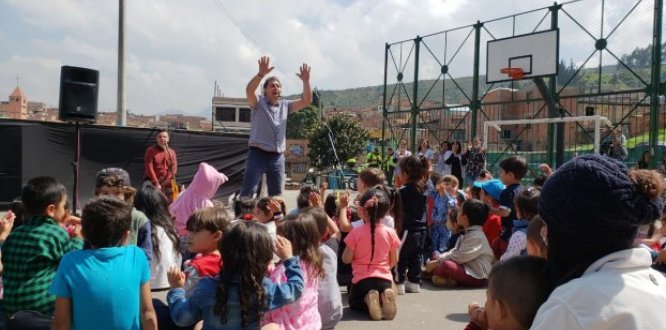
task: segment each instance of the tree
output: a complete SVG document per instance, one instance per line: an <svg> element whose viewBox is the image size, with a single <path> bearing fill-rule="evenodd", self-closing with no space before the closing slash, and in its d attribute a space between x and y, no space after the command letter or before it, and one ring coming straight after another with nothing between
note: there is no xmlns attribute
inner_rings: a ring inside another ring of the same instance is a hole
<svg viewBox="0 0 666 330"><path fill-rule="evenodd" d="M558 84L562 85L568 83L568 85L575 85L580 79L580 73L575 77L578 68L571 58L568 66L565 64L564 60L560 60L560 62L558 65L558 69L557 80Z"/></svg>
<svg viewBox="0 0 666 330"><path fill-rule="evenodd" d="M337 115L325 120L323 124L318 126L309 133L309 149L308 156L313 164L320 170L335 164L335 157L329 139L330 134L342 166L349 158L354 158L362 154L369 136L368 131L360 125L360 123L344 115Z"/></svg>
<svg viewBox="0 0 666 330"><path fill-rule="evenodd" d="M287 132L286 137L290 139L307 139L308 134L318 125L319 117L319 110L315 106L311 105L297 112L289 114L287 118Z"/></svg>
<svg viewBox="0 0 666 330"><path fill-rule="evenodd" d="M625 54L620 57L620 61L625 64L629 67L633 69L646 68L650 67L652 63L652 44L648 44L645 48L637 47L629 54ZM666 59L666 43L662 44L661 59L661 63L664 63ZM618 63L618 67L622 67L620 63Z"/></svg>

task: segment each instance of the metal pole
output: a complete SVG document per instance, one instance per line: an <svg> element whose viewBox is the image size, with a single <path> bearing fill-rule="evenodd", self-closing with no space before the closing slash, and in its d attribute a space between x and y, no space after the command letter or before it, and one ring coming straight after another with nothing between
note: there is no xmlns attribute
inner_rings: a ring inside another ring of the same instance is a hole
<svg viewBox="0 0 666 330"><path fill-rule="evenodd" d="M387 106L386 102L387 94L387 81L388 53L390 47L388 43L385 43L385 52L384 71L383 94L382 110L382 114L381 129L382 129L381 138L384 143L381 144L381 154L382 160L385 160L385 140L386 136L385 131L386 127L385 126L385 122L387 119Z"/></svg>
<svg viewBox="0 0 666 330"><path fill-rule="evenodd" d="M80 148L81 141L80 124L77 120L75 123L75 155L74 162L72 163L74 174L73 190L71 199L72 201L72 206L71 213L75 215L79 215L78 214L79 181L80 165Z"/></svg>
<svg viewBox="0 0 666 330"><path fill-rule="evenodd" d="M412 119L410 136L411 142L411 148L412 152L416 152L416 132L418 116L419 112L418 103L418 82L419 62L419 58L421 37L417 36L414 40L415 44L414 74L413 88L412 109L411 108Z"/></svg>
<svg viewBox="0 0 666 330"><path fill-rule="evenodd" d="M547 125L547 142L546 163L551 166L553 166L554 161L556 161L558 167L562 161L563 145L560 154L560 146L558 146L558 152L557 157L553 157L557 142L564 141L563 136L564 131L563 128L563 124L554 124L552 123ZM556 3L549 8L551 12L551 29L558 29L558 12L562 6ZM555 75L549 79L549 87L551 98L553 97L557 89L557 76ZM561 111L548 107L548 118L561 117ZM556 141L555 136L557 134L557 141Z"/></svg>
<svg viewBox="0 0 666 330"><path fill-rule="evenodd" d="M649 146L652 162L651 167L655 169L658 163L656 157L656 150L658 143L659 125L660 95L662 91L661 80L661 75L662 35L663 0L655 0L654 5L654 22L653 29L652 52L652 70L650 90L650 123Z"/></svg>
<svg viewBox="0 0 666 330"><path fill-rule="evenodd" d="M215 108L214 103L215 99L217 96L217 82L215 79L214 84L214 91L212 101L213 105L211 105L211 132L213 132L215 131L214 127L215 113Z"/></svg>
<svg viewBox="0 0 666 330"><path fill-rule="evenodd" d="M594 136L594 152L595 154L599 154L600 150L600 136L601 120L597 118L594 122L595 127Z"/></svg>
<svg viewBox="0 0 666 330"><path fill-rule="evenodd" d="M475 31L474 48L473 71L472 101L470 105L471 111L471 124L469 140L471 141L477 134L477 121L478 111L480 108L479 92L480 52L480 39L481 29L484 25L478 20L474 27Z"/></svg>
<svg viewBox="0 0 666 330"><path fill-rule="evenodd" d="M117 85L118 83L117 92L117 126L123 127L126 126L126 115L125 92L125 87L124 83L125 77L125 67L124 63L125 59L124 39L125 27L125 0L119 0L119 12L118 57L118 78Z"/></svg>

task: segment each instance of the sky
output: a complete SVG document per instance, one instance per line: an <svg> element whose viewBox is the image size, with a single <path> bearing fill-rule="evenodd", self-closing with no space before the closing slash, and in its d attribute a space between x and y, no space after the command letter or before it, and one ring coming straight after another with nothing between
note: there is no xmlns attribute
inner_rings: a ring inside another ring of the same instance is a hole
<svg viewBox="0 0 666 330"><path fill-rule="evenodd" d="M383 84L384 44L427 34L551 5L553 0L274 0L234 1L228 0L143 0L126 2L126 101L129 112L145 114L182 113L200 114L210 108L216 80L222 93L229 97L245 97L245 85L257 71L257 59L267 54L275 68L273 73L282 78L284 95L300 93L302 84L295 74L302 62L312 66L311 85L323 89L343 89ZM66 64L100 70L99 111L116 111L117 84L118 1L106 0L0 0L0 99L5 100L18 83L30 101L40 101L55 107L58 101L60 67Z"/></svg>

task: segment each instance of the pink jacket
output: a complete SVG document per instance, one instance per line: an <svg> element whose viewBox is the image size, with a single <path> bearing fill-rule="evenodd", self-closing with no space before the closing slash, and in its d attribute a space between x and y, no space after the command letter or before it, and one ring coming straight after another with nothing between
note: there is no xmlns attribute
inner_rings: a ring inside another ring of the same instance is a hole
<svg viewBox="0 0 666 330"><path fill-rule="evenodd" d="M169 207L170 214L175 218L176 228L180 237L187 234L185 227L188 219L196 210L207 207L213 207L211 199L215 194L220 186L225 183L228 179L223 173L219 172L209 164L202 162L199 167L191 183L177 198Z"/></svg>

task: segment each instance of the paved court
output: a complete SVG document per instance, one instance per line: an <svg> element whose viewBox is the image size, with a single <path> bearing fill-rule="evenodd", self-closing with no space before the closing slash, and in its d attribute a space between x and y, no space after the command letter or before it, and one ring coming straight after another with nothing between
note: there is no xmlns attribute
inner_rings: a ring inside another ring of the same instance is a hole
<svg viewBox="0 0 666 330"><path fill-rule="evenodd" d="M476 301L482 304L485 300L485 289L443 289L434 287L427 282L422 286L421 293L398 296L397 303L398 311L395 319L391 321L371 321L367 315L348 309L346 302L347 296L343 288L343 300L345 307L343 319L336 328L344 330L349 329L362 329L366 330L379 329L383 330L400 329L418 330L441 329L463 329L468 321L467 306L469 302Z"/></svg>
<svg viewBox="0 0 666 330"><path fill-rule="evenodd" d="M343 318L336 328L340 330L362 329L367 330L389 330L393 329L400 330L459 329L463 329L468 321L467 306L469 302L476 301L482 304L485 300L485 289L443 289L432 287L429 283L425 283L422 287L421 293L398 296L397 303L398 311L395 319L391 321L371 321L368 315L348 309L346 289L341 287L343 303L345 307ZM153 293L154 297L164 300L166 296L166 292Z"/></svg>

